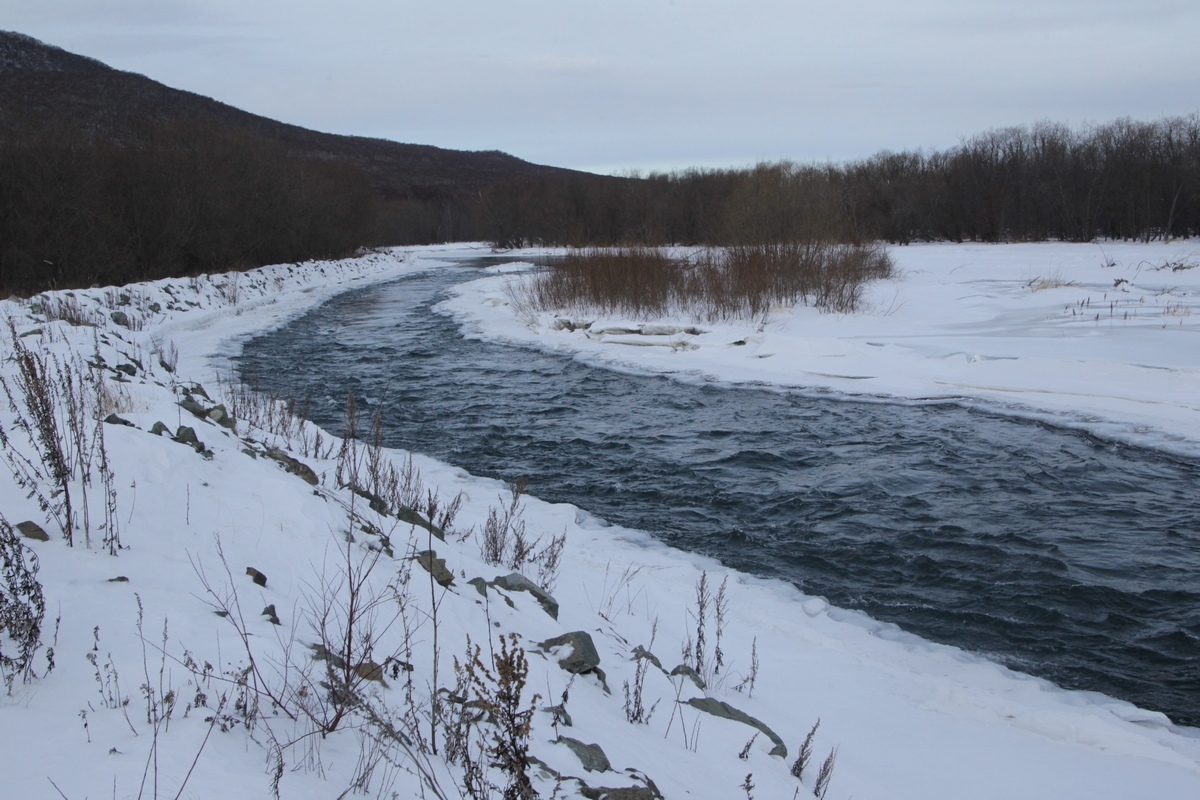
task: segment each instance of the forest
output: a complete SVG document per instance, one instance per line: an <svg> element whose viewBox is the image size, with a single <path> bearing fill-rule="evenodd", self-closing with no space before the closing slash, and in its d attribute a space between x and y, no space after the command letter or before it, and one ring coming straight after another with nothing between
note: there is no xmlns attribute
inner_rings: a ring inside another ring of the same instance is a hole
<svg viewBox="0 0 1200 800"><path fill-rule="evenodd" d="M505 248L532 244L578 246L693 244L720 245L813 241L910 243L920 241L1155 240L1200 234L1200 113L1148 122L1125 119L1077 128L1049 122L982 132L945 151L888 152L841 164L772 163L737 169L701 169L617 177L575 173L501 180L477 192L437 192L401 197L378 191L360 168L343 161L299 156L278 143L204 121L183 118L151 123L119 138L94 136L70 124L0 122L0 291L21 293L249 268L261 265L349 255L362 247L480 240Z"/></svg>

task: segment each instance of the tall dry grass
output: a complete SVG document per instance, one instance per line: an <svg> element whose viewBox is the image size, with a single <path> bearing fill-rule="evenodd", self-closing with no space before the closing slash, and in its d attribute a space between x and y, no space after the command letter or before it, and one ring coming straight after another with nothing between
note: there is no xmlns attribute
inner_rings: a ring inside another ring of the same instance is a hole
<svg viewBox="0 0 1200 800"><path fill-rule="evenodd" d="M585 312L644 318L678 314L705 321L759 318L778 306L807 305L826 311L844 313L858 309L866 282L891 276L892 262L882 247L820 242L789 243L744 245L708 249L687 260L675 259L662 249L634 247L630 248L580 250L567 255L560 263L532 274L511 290L515 302L534 311Z"/></svg>

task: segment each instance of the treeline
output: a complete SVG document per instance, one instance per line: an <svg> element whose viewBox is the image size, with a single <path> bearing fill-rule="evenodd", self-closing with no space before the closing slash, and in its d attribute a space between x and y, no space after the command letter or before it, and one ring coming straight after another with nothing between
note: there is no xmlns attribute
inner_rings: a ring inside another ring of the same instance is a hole
<svg viewBox="0 0 1200 800"><path fill-rule="evenodd" d="M501 181L469 194L410 190L406 196L388 195L356 167L334 158L301 158L262 137L188 119L150 125L119 138L91 135L70 124L19 125L0 117L0 291L29 293L47 288L127 282L347 255L364 246L483 240L500 245L757 244L805 241L870 242L1143 239L1200 235L1200 114L1148 122L1123 120L1076 130L1052 123L982 133L947 151L888 153L840 165L765 164L742 170L693 170L642 177L606 177L583 174Z"/></svg>
<svg viewBox="0 0 1200 800"><path fill-rule="evenodd" d="M357 170L338 164L296 159L260 139L185 120L150 126L120 141L90 137L69 125L4 126L0 131L0 289L26 292L50 288L127 282L320 257L345 256L371 238L373 194Z"/></svg>
<svg viewBox="0 0 1200 800"><path fill-rule="evenodd" d="M764 164L749 170L693 170L630 180L522 181L496 185L483 194L478 207L479 227L495 242L511 245L534 242L578 245L691 243L710 244L749 243L803 239L816 235L848 241L886 240L895 243L929 240L982 241L1141 239L1194 236L1200 233L1200 114L1146 123L1125 119L1077 130L1053 123L986 132L944 152L884 152L867 159L839 165Z"/></svg>

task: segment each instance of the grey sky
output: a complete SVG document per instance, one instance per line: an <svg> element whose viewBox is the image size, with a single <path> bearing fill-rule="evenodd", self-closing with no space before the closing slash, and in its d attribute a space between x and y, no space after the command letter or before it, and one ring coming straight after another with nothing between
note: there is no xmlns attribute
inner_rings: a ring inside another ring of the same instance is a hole
<svg viewBox="0 0 1200 800"><path fill-rule="evenodd" d="M1144 119L1200 111L1200 3L1195 0L752 0L341 0L6 0L0 26L262 115L312 128L462 149L500 149L534 162L598 171L748 165L760 160L844 160L888 149L943 148L981 130L1050 119L1075 125L1127 116Z"/></svg>

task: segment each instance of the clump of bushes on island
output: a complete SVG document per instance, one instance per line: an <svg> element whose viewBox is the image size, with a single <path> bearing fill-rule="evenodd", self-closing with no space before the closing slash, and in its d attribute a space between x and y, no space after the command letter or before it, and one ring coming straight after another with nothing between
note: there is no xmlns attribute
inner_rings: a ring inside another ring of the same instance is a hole
<svg viewBox="0 0 1200 800"><path fill-rule="evenodd" d="M532 274L512 290L517 303L535 311L590 311L641 318L681 315L705 321L760 318L777 306L808 305L824 311L844 313L857 310L866 282L890 276L893 264L883 247L822 241L792 242L708 248L689 258L674 258L667 250L639 247L576 250L557 263Z"/></svg>

